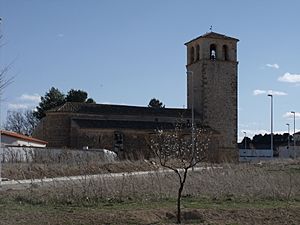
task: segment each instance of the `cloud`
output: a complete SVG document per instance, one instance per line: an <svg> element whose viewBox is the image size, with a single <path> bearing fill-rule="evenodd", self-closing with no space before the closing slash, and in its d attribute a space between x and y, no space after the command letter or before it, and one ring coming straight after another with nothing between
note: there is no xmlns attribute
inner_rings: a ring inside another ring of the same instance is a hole
<svg viewBox="0 0 300 225"><path fill-rule="evenodd" d="M9 104L8 105L9 110L10 109L17 110L22 110L30 108L29 107L29 105L27 104L15 104L11 103Z"/></svg>
<svg viewBox="0 0 300 225"><path fill-rule="evenodd" d="M41 96L37 94L22 94L20 97L16 98L16 101L7 104L8 108L8 109L13 110L25 110L34 109L36 106L40 101Z"/></svg>
<svg viewBox="0 0 300 225"><path fill-rule="evenodd" d="M41 98L41 96L37 94L30 95L26 94L22 94L21 97L18 98L23 101L28 101L36 103L39 103Z"/></svg>
<svg viewBox="0 0 300 225"><path fill-rule="evenodd" d="M279 65L275 63L276 64L266 64L266 66L270 68L279 69Z"/></svg>
<svg viewBox="0 0 300 225"><path fill-rule="evenodd" d="M253 91L253 95L256 95L254 96L264 94L268 93L264 90L259 90L257 89Z"/></svg>
<svg viewBox="0 0 300 225"><path fill-rule="evenodd" d="M288 118L293 119L294 118L294 114L290 112L286 112L283 116L284 118ZM298 119L300 118L300 112L295 112L295 118Z"/></svg>
<svg viewBox="0 0 300 225"><path fill-rule="evenodd" d="M295 83L300 83L300 74L295 74L285 73L284 75L278 78L278 81L282 82Z"/></svg>
<svg viewBox="0 0 300 225"><path fill-rule="evenodd" d="M64 36L64 34L62 33L60 33L58 34L57 35L58 38L63 38Z"/></svg>
<svg viewBox="0 0 300 225"><path fill-rule="evenodd" d="M258 95L265 95L270 94L276 96L284 96L288 95L287 93L279 91L269 90L261 90L257 89L253 91L253 95L257 96Z"/></svg>
<svg viewBox="0 0 300 225"><path fill-rule="evenodd" d="M287 93L279 91L268 90L268 94L270 94L276 96L284 96L289 95Z"/></svg>

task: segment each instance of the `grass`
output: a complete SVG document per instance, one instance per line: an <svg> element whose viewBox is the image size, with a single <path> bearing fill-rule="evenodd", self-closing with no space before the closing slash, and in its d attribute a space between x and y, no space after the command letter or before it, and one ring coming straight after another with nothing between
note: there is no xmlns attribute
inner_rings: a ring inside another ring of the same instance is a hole
<svg viewBox="0 0 300 225"><path fill-rule="evenodd" d="M30 224L34 225L41 224L172 224L175 220L171 217L165 216L170 212L174 214L176 207L176 197L178 189L178 181L175 173L158 173L142 176L129 175L117 178L113 177L87 180L83 179L77 182L51 183L43 188L37 185L26 190L18 191L9 190L0 192L0 225L21 224ZM184 222L195 224L240 224L246 225L259 224L300 224L300 162L296 161L292 163L235 164L226 164L218 165L219 168L196 171L190 171L187 180L182 201L183 212L195 212L200 219L190 219ZM29 177L39 176L43 174L72 174L73 172L87 174L102 171L109 171L117 172L125 167L127 171L138 171L142 166L144 170L151 168L158 169L150 162L143 161L137 166L138 162L125 162L104 165L92 164L89 168L65 171L66 167L58 164L52 165L21 165L16 169L13 165L6 167L7 175L17 171L20 175L25 174ZM56 165L56 172L52 170Z"/></svg>
<svg viewBox="0 0 300 225"><path fill-rule="evenodd" d="M183 202L183 206L189 208L193 208L214 209L246 209L244 208L260 209L284 208L289 204L290 207L299 207L300 209L300 202L296 200L294 201L289 202L280 200L264 199L259 199L252 201L247 200L249 199L238 199L230 200L226 199L220 200L214 200L202 198L203 199L195 198L190 198L188 199L184 199Z"/></svg>
<svg viewBox="0 0 300 225"><path fill-rule="evenodd" d="M105 210L109 211L114 210L143 210L171 208L176 206L176 199L174 198L154 199L142 200L127 200L121 201L117 199L104 199L97 202L92 202L84 201L67 204L62 204L55 202L41 203L31 202L26 199L16 198L8 198L2 197L0 204L0 208L4 208L8 207L17 208L17 210L24 210L36 208L61 209L79 209L92 208L100 210ZM182 197L182 204L183 208L190 209L241 209L245 208L262 209L282 208L286 207L288 202L289 207L295 207L300 209L300 201L294 200L289 202L281 200L271 199L262 199L250 201L246 199L230 199L232 200L224 199L214 199L194 197Z"/></svg>
<svg viewBox="0 0 300 225"><path fill-rule="evenodd" d="M166 217L166 212L170 212L174 213L176 199L172 198L142 201L128 200L122 202L112 199L100 201L96 204L87 205L85 204L72 204L68 205L54 203L56 204L34 204L24 201L20 201L20 199L2 198L0 205L0 224L173 224L175 219ZM201 218L199 219L191 219L184 222L188 224L223 224L223 223L215 223L218 219L215 220L211 215L215 216L216 213L222 215L222 213L241 214L249 212L253 213L258 212L261 217L261 212L272 212L279 209L283 213L287 206L286 202L277 200L263 199L250 202L243 199L225 200L216 200L205 198L183 197L183 211L191 211L198 212ZM288 205L290 211L296 213L291 216L296 217L300 210L300 201L295 201ZM235 223L224 218L225 224L245 224L240 222ZM208 219L204 216L208 214ZM292 218L297 222L297 218ZM274 224L280 224L275 221ZM39 220L35 221L38 216Z"/></svg>

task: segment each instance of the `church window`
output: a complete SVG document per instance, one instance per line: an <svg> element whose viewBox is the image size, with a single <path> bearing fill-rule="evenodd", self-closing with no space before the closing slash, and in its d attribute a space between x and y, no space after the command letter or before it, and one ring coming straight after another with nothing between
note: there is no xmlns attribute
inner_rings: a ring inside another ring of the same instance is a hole
<svg viewBox="0 0 300 225"><path fill-rule="evenodd" d="M194 61L194 51L195 53L194 47L191 47L190 52L190 63L193 63Z"/></svg>
<svg viewBox="0 0 300 225"><path fill-rule="evenodd" d="M211 44L210 47L210 59L212 60L216 60L217 56L216 51L217 53L216 46L215 44Z"/></svg>
<svg viewBox="0 0 300 225"><path fill-rule="evenodd" d="M198 61L200 58L200 48L199 43L196 47L196 60Z"/></svg>
<svg viewBox="0 0 300 225"><path fill-rule="evenodd" d="M226 62L228 59L228 49L227 45L223 45L223 58Z"/></svg>

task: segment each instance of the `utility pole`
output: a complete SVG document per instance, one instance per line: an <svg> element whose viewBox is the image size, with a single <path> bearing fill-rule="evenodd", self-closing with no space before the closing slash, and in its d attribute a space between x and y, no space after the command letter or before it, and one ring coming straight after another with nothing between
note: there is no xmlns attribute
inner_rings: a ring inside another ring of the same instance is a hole
<svg viewBox="0 0 300 225"><path fill-rule="evenodd" d="M273 156L273 96L272 94L268 94L268 95L271 99L271 144L272 158Z"/></svg>
<svg viewBox="0 0 300 225"><path fill-rule="evenodd" d="M2 94L2 90L0 90L0 189L2 189L2 163L3 155L2 142L2 138L1 134L2 136L1 115L1 108ZM0 85L1 87L3 86L5 82L4 77L1 76L4 76L3 72L1 75ZM1 31L2 19L0 16L0 40L1 38L1 34L2 36ZM1 66L1 62L0 65ZM1 68L0 69L1 71Z"/></svg>
<svg viewBox="0 0 300 225"><path fill-rule="evenodd" d="M294 145L293 150L294 154L294 158L296 158L296 148L295 133L296 133L295 130L295 111L291 111L292 114L294 114L294 127L293 140L294 144L293 142Z"/></svg>
<svg viewBox="0 0 300 225"><path fill-rule="evenodd" d="M244 139L245 143L245 147L244 147L246 150L247 146L246 148L247 144L246 142L247 138L246 132L243 132L245 136Z"/></svg>
<svg viewBox="0 0 300 225"><path fill-rule="evenodd" d="M288 126L288 150L290 147L290 124L289 123L285 124Z"/></svg>
<svg viewBox="0 0 300 225"><path fill-rule="evenodd" d="M189 73L192 79L192 88L191 86L192 91L191 96L192 100L192 104L191 108L192 112L191 111L192 117L192 146L193 162L194 164L195 160L195 145L194 141L195 141L194 135L195 137L194 124L194 75L193 71L186 71L187 75L189 75ZM194 167L191 168L194 170Z"/></svg>

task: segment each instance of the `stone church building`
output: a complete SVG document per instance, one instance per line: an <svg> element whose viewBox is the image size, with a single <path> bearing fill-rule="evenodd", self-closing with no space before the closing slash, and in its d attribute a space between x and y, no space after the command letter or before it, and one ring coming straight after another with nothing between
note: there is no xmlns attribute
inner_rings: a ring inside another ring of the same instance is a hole
<svg viewBox="0 0 300 225"><path fill-rule="evenodd" d="M174 129L175 125L180 121L189 125L194 111L195 125L209 128L214 134L211 149L218 154L220 160L224 158L230 159L237 158L237 69L238 65L237 58L237 39L213 32L209 32L186 43L187 51L187 99L188 105L187 109L171 108L155 108L132 106L100 104L76 103L68 102L57 108L47 111L45 116L40 122L35 132L34 136L48 142L48 147L69 148L81 149L87 146L91 148L104 148L136 158L138 155L149 156L149 137L157 129Z"/></svg>

